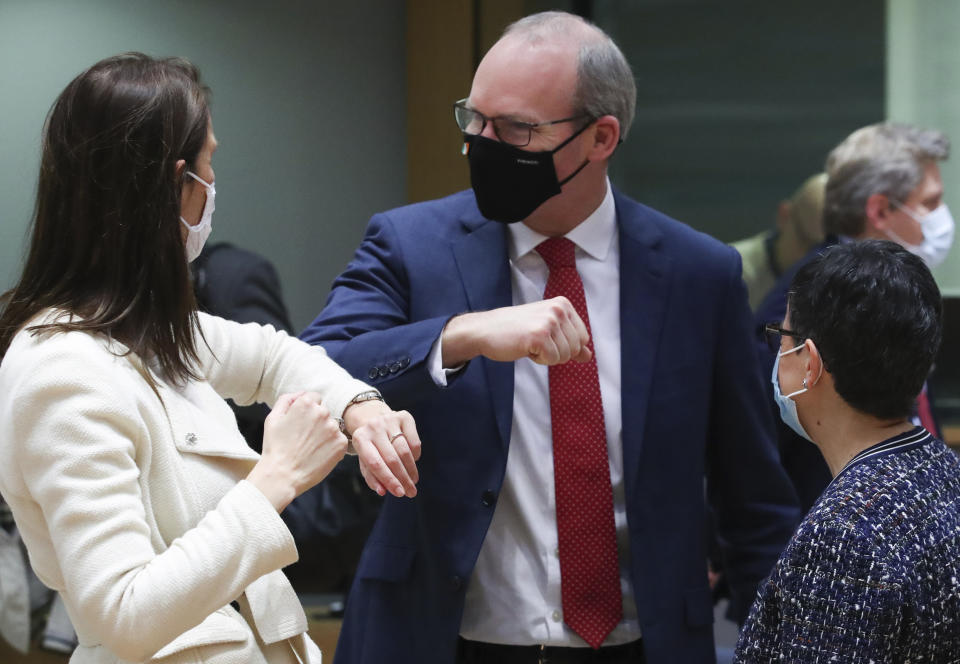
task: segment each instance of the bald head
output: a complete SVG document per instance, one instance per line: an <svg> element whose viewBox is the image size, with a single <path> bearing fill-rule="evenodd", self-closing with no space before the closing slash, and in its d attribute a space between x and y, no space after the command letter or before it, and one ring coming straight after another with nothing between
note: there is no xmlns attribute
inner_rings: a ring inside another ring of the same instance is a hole
<svg viewBox="0 0 960 664"><path fill-rule="evenodd" d="M529 48L556 48L572 56L575 76L570 102L573 111L597 118L607 115L613 115L619 122L621 139L626 137L635 112L636 90L632 72L623 54L610 37L598 27L578 16L558 11L548 11L528 16L513 23L506 28L499 42L526 43Z"/></svg>

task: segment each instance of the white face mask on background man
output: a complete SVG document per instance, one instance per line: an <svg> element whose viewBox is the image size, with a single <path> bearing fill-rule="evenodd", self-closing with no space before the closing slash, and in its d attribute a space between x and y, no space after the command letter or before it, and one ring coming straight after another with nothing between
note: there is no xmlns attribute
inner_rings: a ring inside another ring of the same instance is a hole
<svg viewBox="0 0 960 664"><path fill-rule="evenodd" d="M912 253L918 256L932 269L943 263L952 245L955 228L955 222L949 209L945 203L921 217L913 211L899 203L894 202L896 206L920 224L923 237L922 243L918 245L911 244L903 240L891 230L884 231L889 237Z"/></svg>
<svg viewBox="0 0 960 664"><path fill-rule="evenodd" d="M206 199L200 220L196 225L192 225L181 216L180 220L186 226L188 233L185 248L188 262L194 261L200 254L204 245L212 230L212 217L215 207L215 183L208 183L191 171L185 171L188 175L203 185L206 191Z"/></svg>

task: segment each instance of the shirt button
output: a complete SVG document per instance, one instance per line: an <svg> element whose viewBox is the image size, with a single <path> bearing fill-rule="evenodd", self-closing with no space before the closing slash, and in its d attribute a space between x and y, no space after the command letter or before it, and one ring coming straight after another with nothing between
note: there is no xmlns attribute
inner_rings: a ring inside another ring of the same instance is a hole
<svg viewBox="0 0 960 664"><path fill-rule="evenodd" d="M191 432L186 434L185 439L186 444L192 446L197 444L198 438L197 434Z"/></svg>
<svg viewBox="0 0 960 664"><path fill-rule="evenodd" d="M560 557L560 553L559 548L558 546L554 551L555 556L558 558Z"/></svg>
<svg viewBox="0 0 960 664"><path fill-rule="evenodd" d="M561 618L561 614L559 610L555 610L552 614L552 618L554 622L560 622Z"/></svg>

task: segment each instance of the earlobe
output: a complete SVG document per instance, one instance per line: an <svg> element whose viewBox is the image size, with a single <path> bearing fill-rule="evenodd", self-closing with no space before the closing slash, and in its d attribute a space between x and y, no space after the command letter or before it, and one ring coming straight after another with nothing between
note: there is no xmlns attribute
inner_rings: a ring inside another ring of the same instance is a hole
<svg viewBox="0 0 960 664"><path fill-rule="evenodd" d="M176 161L175 166L175 176L178 180L182 178L185 172L186 168L186 164L185 160L181 159Z"/></svg>

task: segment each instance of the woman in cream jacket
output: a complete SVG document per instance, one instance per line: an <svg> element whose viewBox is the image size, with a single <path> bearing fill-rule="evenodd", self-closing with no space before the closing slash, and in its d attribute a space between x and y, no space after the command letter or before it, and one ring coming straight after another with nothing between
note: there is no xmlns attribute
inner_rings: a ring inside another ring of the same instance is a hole
<svg viewBox="0 0 960 664"><path fill-rule="evenodd" d="M270 327L237 324L196 312L187 266L207 238L214 204L212 157L215 146L204 89L195 68L185 61L128 54L101 61L77 77L58 98L47 121L30 253L18 284L4 296L0 316L0 491L10 506L39 579L61 593L80 642L71 662L320 662L320 652L307 636L305 614L280 568L298 559L294 541L278 514L295 497L322 479L343 455L350 435L371 489L414 496L419 441L410 415L391 411L371 388L353 379L323 353ZM246 446L225 396L243 404L261 401L274 406L266 422L262 458Z"/></svg>

